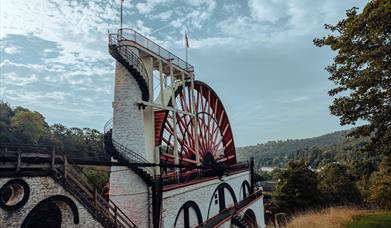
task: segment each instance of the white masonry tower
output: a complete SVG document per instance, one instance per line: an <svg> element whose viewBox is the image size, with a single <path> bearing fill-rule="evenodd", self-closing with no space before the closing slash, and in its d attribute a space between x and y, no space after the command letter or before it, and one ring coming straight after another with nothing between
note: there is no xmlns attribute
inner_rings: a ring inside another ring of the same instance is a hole
<svg viewBox="0 0 391 228"><path fill-rule="evenodd" d="M183 60L132 29L121 29L115 34L109 34L109 52L116 59L115 72L115 85L112 122L105 127L105 148L112 156L114 163L119 164L111 167L110 182L110 199L139 227L173 227L212 226L220 223L227 227L240 226L240 222L250 225L259 224L264 227L262 193L254 189L252 178L253 170L250 163L244 164L237 164L232 131L227 114L221 101L215 92L205 83L194 80L194 67ZM223 211L226 215L222 216Z"/></svg>

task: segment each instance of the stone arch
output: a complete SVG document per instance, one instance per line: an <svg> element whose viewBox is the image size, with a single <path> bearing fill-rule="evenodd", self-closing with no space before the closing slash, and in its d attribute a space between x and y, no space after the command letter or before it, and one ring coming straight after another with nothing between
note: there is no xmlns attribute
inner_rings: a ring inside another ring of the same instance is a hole
<svg viewBox="0 0 391 228"><path fill-rule="evenodd" d="M243 218L249 225L249 227L253 228L258 227L257 224L256 216L253 210L251 209L247 209L244 214L243 217Z"/></svg>
<svg viewBox="0 0 391 228"><path fill-rule="evenodd" d="M175 220L174 227L182 227L189 228L199 224L202 223L202 215L200 209L197 204L193 201L187 201L179 210ZM181 214L183 217L183 221L181 221ZM179 224L179 223L183 223L184 224ZM196 221L193 220L196 219Z"/></svg>
<svg viewBox="0 0 391 228"><path fill-rule="evenodd" d="M21 227L24 228L33 228L42 226L50 228L55 228L64 226L68 226L79 223L79 214L78 209L76 205L73 200L66 196L60 195L56 195L47 198L39 202L28 214L24 220ZM43 220L42 221L42 217L47 219Z"/></svg>
<svg viewBox="0 0 391 228"><path fill-rule="evenodd" d="M219 205L218 212L220 212L226 208L227 208L227 203L226 199L231 199L233 205L237 203L237 199L235 193L233 189L229 184L225 183L220 183L216 188L211 197L208 209L208 219L211 215L212 204L213 205ZM228 195L225 193L229 193L229 197L225 197Z"/></svg>
<svg viewBox="0 0 391 228"><path fill-rule="evenodd" d="M250 185L248 181L246 180L244 180L241 186L240 190L240 194L239 199L242 200L249 196L250 194Z"/></svg>
<svg viewBox="0 0 391 228"><path fill-rule="evenodd" d="M27 202L29 198L30 194L30 190L29 186L24 180L20 179L12 179L8 181L0 188L0 207L5 210L10 211L18 209L24 206Z"/></svg>

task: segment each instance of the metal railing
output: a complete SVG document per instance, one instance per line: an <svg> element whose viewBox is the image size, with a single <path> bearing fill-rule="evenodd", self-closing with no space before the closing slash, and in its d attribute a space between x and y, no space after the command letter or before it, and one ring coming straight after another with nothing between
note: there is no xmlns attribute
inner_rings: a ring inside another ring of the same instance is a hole
<svg viewBox="0 0 391 228"><path fill-rule="evenodd" d="M113 124L113 120L111 117L106 123L104 126L103 132L104 134L108 132L112 129Z"/></svg>
<svg viewBox="0 0 391 228"><path fill-rule="evenodd" d="M148 74L146 69L143 63L136 54L132 51L130 47L125 45L122 45L119 43L118 34L109 34L109 45L115 45L119 54L120 54L122 58L126 60L132 67L139 71L139 72L146 81L148 85Z"/></svg>
<svg viewBox="0 0 391 228"><path fill-rule="evenodd" d="M129 162L140 166L138 167L144 170L153 177L153 169L149 168L151 167L143 166L144 165L150 165L151 163L143 157L134 151L124 146L118 142L113 139L112 140L113 145L123 158Z"/></svg>
<svg viewBox="0 0 391 228"><path fill-rule="evenodd" d="M180 58L149 39L141 34L132 29L128 28L118 29L118 40L125 40L132 41L138 44L164 59L169 60L171 59L173 64L180 68L189 72L193 72L194 71L194 67L190 64Z"/></svg>
<svg viewBox="0 0 391 228"><path fill-rule="evenodd" d="M198 167L194 166L194 169L188 171L183 173L173 173L173 175L169 176L165 175L164 173L161 175L156 175L155 178L161 178L164 186L173 184L186 183L192 181L200 180L205 178L218 176L218 172L226 174L231 174L240 171L248 170L250 166L246 163L239 163L234 165L224 167L212 166L207 167L209 166Z"/></svg>
<svg viewBox="0 0 391 228"><path fill-rule="evenodd" d="M61 153L54 148L50 148L46 146L38 145L14 144L0 144L0 159L1 163L0 168L10 169L7 163L12 163L16 173L23 171L23 169L30 170L35 169L38 171L46 170L50 173L56 173L60 180L70 192L74 194L91 213L104 217L115 227L126 227L135 228L137 227L123 211L112 201L101 196L97 187L83 171L80 167L75 164L62 153Z"/></svg>
<svg viewBox="0 0 391 228"><path fill-rule="evenodd" d="M217 225L221 225L225 220L229 219L234 215L239 212L240 212L252 203L263 196L262 191L258 191L250 195L241 201L237 203L232 206L221 211L216 215L208 219L202 223L196 226L197 227L217 227Z"/></svg>

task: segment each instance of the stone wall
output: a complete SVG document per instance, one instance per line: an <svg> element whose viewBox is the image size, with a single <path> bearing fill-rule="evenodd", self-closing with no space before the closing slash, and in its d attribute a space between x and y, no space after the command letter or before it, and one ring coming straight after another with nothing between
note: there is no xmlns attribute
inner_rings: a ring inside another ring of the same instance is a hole
<svg viewBox="0 0 391 228"><path fill-rule="evenodd" d="M111 167L110 182L110 199L132 220L138 227L143 228L150 227L151 221L150 221L151 200L148 187L142 179L135 173L131 170L126 167L116 166Z"/></svg>
<svg viewBox="0 0 391 228"><path fill-rule="evenodd" d="M144 129L143 110L138 109L138 102L141 101L141 92L136 80L133 77L121 63L117 62L115 70L115 86L113 108L113 139L124 146L134 151L143 157L146 158L144 134Z"/></svg>
<svg viewBox="0 0 391 228"><path fill-rule="evenodd" d="M11 211L6 211L0 208L0 221L1 227L20 227L26 217L38 203L52 196L63 196L67 197L75 203L76 205L79 216L79 224L73 224L73 214L70 213L68 206L59 201L58 205L61 211L62 223L62 227L98 227L102 227L102 226L73 195L66 191L62 186L57 183L50 177L18 177L16 178L0 178L0 188L8 181L12 179L22 179L28 184L30 191L30 195L26 204L21 208Z"/></svg>

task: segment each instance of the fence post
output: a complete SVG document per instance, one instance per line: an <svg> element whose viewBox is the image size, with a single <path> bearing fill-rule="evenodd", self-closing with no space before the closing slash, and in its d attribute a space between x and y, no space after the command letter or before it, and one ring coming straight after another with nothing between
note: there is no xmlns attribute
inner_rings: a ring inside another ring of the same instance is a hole
<svg viewBox="0 0 391 228"><path fill-rule="evenodd" d="M66 180L67 179L68 165L67 157L65 155L63 156L64 162L64 179Z"/></svg>
<svg viewBox="0 0 391 228"><path fill-rule="evenodd" d="M117 227L117 207L115 204L114 211L114 219L115 227Z"/></svg>
<svg viewBox="0 0 391 228"><path fill-rule="evenodd" d="M51 154L51 170L54 171L55 167L55 148L53 147Z"/></svg>
<svg viewBox="0 0 391 228"><path fill-rule="evenodd" d="M21 160L21 150L22 149L18 148L17 153L17 159L16 172L18 173L20 172Z"/></svg>
<svg viewBox="0 0 391 228"><path fill-rule="evenodd" d="M97 206L97 190L95 186L94 188L94 203L95 209Z"/></svg>

